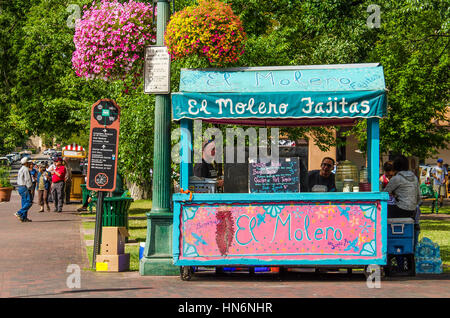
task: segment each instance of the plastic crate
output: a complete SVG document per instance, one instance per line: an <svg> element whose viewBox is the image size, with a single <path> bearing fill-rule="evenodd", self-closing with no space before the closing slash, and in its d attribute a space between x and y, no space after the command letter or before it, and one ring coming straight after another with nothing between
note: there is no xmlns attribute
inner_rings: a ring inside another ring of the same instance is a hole
<svg viewBox="0 0 450 318"><path fill-rule="evenodd" d="M418 259L416 262L416 273L419 274L440 274L443 272L442 265L442 261L426 260Z"/></svg>

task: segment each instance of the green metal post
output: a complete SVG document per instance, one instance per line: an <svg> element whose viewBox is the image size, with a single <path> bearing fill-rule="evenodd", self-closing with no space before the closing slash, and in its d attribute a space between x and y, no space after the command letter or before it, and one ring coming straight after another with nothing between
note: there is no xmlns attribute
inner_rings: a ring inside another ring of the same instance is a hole
<svg viewBox="0 0 450 318"><path fill-rule="evenodd" d="M161 276L175 275L179 274L179 268L173 265L172 250L172 236L173 214L170 208L171 172L170 146L171 142L170 135L171 113L170 94L155 95L155 117L154 150L153 185L152 204L152 208L151 212L147 213L147 233L146 244L143 256L140 263L140 275ZM164 34L166 29L166 25L169 19L170 13L168 0L157 0L157 40L156 45L160 46L164 46Z"/></svg>

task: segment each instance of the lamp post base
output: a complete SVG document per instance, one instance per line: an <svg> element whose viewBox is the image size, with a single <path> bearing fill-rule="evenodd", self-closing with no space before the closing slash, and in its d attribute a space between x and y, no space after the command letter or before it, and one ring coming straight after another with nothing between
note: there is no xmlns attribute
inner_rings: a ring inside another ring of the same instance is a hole
<svg viewBox="0 0 450 318"><path fill-rule="evenodd" d="M143 257L140 262L139 272L141 276L176 276L180 275L180 270L178 266L173 265L173 258L157 258L151 257L149 258Z"/></svg>
<svg viewBox="0 0 450 318"><path fill-rule="evenodd" d="M172 243L173 213L156 213L153 211L147 214L148 221L147 228L147 240L144 255L141 260L139 271L141 276L170 276L179 275L179 267L174 265L173 266Z"/></svg>

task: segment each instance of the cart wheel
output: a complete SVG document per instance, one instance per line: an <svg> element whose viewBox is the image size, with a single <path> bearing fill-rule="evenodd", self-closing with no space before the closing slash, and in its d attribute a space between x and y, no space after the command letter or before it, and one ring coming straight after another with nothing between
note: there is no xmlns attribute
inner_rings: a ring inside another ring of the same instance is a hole
<svg viewBox="0 0 450 318"><path fill-rule="evenodd" d="M215 267L215 272L217 276L223 276L225 273L223 267Z"/></svg>
<svg viewBox="0 0 450 318"><path fill-rule="evenodd" d="M189 266L181 266L180 269L180 274L181 280L186 281L187 281L191 280L193 271L193 268Z"/></svg>
<svg viewBox="0 0 450 318"><path fill-rule="evenodd" d="M248 268L249 274L249 276L254 276L255 274L255 268L254 267L250 267Z"/></svg>

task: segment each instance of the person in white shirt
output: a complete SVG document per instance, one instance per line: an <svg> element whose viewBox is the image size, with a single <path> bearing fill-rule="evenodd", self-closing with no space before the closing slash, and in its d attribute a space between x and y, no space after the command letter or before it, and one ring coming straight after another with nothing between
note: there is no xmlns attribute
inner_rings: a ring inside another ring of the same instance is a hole
<svg viewBox="0 0 450 318"><path fill-rule="evenodd" d="M33 186L33 184L30 172L30 167L31 162L27 159L29 158L25 157L21 159L22 166L18 173L17 179L18 191L21 197L21 209L14 215L22 222L32 222L27 216L28 211L32 204L30 191Z"/></svg>

